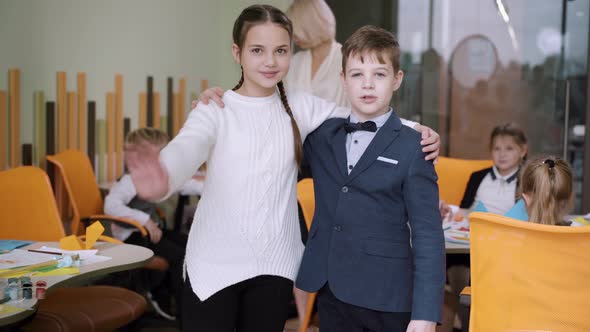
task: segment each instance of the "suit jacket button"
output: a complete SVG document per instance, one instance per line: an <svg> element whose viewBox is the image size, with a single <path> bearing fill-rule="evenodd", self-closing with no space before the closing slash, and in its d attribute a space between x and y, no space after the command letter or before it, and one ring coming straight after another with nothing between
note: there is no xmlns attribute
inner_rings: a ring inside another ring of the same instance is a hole
<svg viewBox="0 0 590 332"><path fill-rule="evenodd" d="M342 186L342 191L343 193L347 193L348 191L348 187L344 186L343 188Z"/></svg>
<svg viewBox="0 0 590 332"><path fill-rule="evenodd" d="M340 232L342 229L341 225L335 225L334 228L335 231Z"/></svg>

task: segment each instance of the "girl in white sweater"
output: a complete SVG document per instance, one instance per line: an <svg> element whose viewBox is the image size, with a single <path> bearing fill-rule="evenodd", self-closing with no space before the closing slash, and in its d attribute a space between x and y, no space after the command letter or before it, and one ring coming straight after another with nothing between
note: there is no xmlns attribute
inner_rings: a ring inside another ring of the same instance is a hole
<svg viewBox="0 0 590 332"><path fill-rule="evenodd" d="M185 261L187 272L182 310L183 331L244 331L269 332L282 331L287 317L290 295L303 251L297 218L296 187L297 165L302 156L302 140L329 117L346 117L350 111L310 95L293 95L287 100L282 81L288 70L292 51L292 27L290 21L280 10L268 5L254 5L245 9L234 23L232 52L235 60L242 68L242 76L237 86L223 95L224 110L213 103L208 105L200 104L190 114L179 134L160 152L147 146L126 150L127 165L138 193L141 197L152 200L164 199L182 185L203 162L207 161L208 169L203 192L189 236Z"/></svg>

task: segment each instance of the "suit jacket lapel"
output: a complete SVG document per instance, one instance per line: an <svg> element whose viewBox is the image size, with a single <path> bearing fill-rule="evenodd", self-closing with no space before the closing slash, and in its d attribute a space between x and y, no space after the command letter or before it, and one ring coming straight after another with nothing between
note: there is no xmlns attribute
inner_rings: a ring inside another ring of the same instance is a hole
<svg viewBox="0 0 590 332"><path fill-rule="evenodd" d="M402 125L398 116L392 111L392 113L386 122L379 130L353 169L347 179L347 184L370 166L380 155L399 135Z"/></svg>
<svg viewBox="0 0 590 332"><path fill-rule="evenodd" d="M334 155L336 161L337 167L341 174L344 178L348 177L348 172L346 168L347 164L346 139L346 133L342 126L339 126L336 131L332 138L331 145L332 151Z"/></svg>

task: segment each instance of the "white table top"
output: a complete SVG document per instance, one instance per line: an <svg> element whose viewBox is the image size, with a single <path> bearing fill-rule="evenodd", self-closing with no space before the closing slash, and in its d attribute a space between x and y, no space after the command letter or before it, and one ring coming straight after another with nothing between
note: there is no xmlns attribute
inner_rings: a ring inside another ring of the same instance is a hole
<svg viewBox="0 0 590 332"><path fill-rule="evenodd" d="M46 292L50 294L50 288L55 287L71 286L91 278L125 270L129 270L143 266L154 255L150 249L139 246L127 244L117 244L102 242L97 242L94 249L98 249L97 255L112 257L109 260L102 262L79 267L80 273L75 275L32 277L31 279L34 286L37 280L43 280L47 282ZM34 299L30 300L24 300L17 303L9 302L4 304L22 308L24 309L18 312L4 315L0 315L0 326L11 324L26 318L35 312L37 305L37 300ZM37 249L43 246L59 248L59 242L36 242L21 249Z"/></svg>

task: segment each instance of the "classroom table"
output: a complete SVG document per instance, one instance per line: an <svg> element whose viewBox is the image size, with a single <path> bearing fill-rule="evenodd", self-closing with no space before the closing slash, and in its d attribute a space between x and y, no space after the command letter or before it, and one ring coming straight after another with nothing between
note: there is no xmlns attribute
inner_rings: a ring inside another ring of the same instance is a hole
<svg viewBox="0 0 590 332"><path fill-rule="evenodd" d="M470 252L470 245L468 244L461 244L453 242L445 241L445 248L446 254L469 254Z"/></svg>
<svg viewBox="0 0 590 332"><path fill-rule="evenodd" d="M93 248L98 250L97 255L112 257L109 260L84 266L79 267L80 273L75 275L32 277L32 283L35 284L37 280L43 280L47 282L46 291L47 295L51 292L51 288L59 287L74 286L79 285L85 281L111 273L138 268L143 266L153 256L153 252L149 249L141 246L126 244L118 244L102 242L97 242ZM0 316L0 327L16 323L34 314L38 304L36 299L20 301L17 305L23 310L17 312ZM20 249L37 249L43 246L58 248L59 242L37 242ZM7 305L14 305L8 301Z"/></svg>

